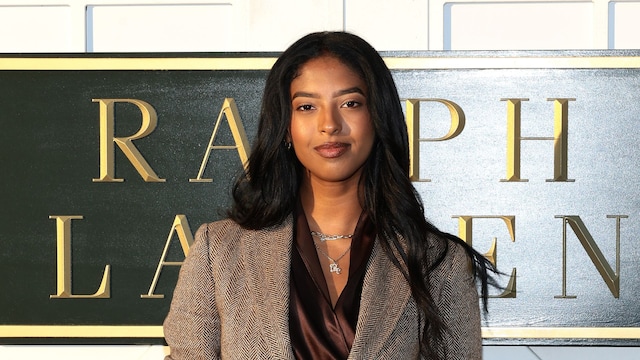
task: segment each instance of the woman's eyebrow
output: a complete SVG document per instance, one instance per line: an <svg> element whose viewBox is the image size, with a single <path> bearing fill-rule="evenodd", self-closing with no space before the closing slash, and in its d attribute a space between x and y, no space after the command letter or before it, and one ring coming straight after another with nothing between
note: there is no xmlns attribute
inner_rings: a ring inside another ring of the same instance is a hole
<svg viewBox="0 0 640 360"><path fill-rule="evenodd" d="M317 94L300 91L295 93L294 93L291 98L291 100L292 100L298 97L304 97L315 98L319 98L319 95Z"/></svg>
<svg viewBox="0 0 640 360"><path fill-rule="evenodd" d="M333 97L336 97L348 94L354 93L358 93L364 96L364 92L358 87L353 87L346 89L337 91L333 93ZM320 97L318 94L301 91L297 92L296 92L292 95L291 100L292 100L298 97L318 98Z"/></svg>
<svg viewBox="0 0 640 360"><path fill-rule="evenodd" d="M364 95L364 92L358 87L354 87L346 89L337 91L332 95L335 97L353 93L358 93L362 95Z"/></svg>

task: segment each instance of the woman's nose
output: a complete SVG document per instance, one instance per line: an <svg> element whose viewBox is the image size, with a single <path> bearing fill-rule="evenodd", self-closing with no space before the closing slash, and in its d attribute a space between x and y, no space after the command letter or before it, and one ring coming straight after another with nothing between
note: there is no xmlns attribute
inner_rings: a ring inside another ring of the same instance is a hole
<svg viewBox="0 0 640 360"><path fill-rule="evenodd" d="M342 128L342 120L338 110L326 110L322 112L319 121L319 130L324 133L331 134L336 134L340 132Z"/></svg>

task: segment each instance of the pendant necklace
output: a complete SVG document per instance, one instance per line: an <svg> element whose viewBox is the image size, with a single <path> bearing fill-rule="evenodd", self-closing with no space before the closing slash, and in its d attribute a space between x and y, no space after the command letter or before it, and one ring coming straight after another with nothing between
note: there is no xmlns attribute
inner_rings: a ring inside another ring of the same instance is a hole
<svg viewBox="0 0 640 360"><path fill-rule="evenodd" d="M347 253L351 248L351 244L338 258L334 259L331 257L318 246L315 240L313 242L317 250L323 255L331 262L329 265L329 269L332 274L334 272L339 275L341 273L342 269L339 267L337 262L341 260ZM353 235L349 235L349 236L344 238L349 238Z"/></svg>

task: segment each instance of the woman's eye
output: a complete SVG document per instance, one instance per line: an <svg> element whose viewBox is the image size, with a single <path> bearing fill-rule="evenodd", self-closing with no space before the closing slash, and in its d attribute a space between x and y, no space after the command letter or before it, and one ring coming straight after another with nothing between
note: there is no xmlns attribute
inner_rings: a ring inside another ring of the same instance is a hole
<svg viewBox="0 0 640 360"><path fill-rule="evenodd" d="M313 106L309 104L304 104L297 107L297 110L302 111L309 111L313 109Z"/></svg>
<svg viewBox="0 0 640 360"><path fill-rule="evenodd" d="M352 100L348 101L346 101L343 105L343 107L351 108L356 107L361 105L358 101Z"/></svg>

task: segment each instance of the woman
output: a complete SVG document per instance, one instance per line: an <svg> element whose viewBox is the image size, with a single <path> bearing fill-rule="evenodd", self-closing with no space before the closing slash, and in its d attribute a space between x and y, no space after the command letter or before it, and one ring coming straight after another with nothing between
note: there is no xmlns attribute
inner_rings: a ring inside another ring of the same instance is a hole
<svg viewBox="0 0 640 360"><path fill-rule="evenodd" d="M480 315L474 278L479 273L485 300L488 262L457 238L439 231L425 219L422 204L408 177L409 149L403 112L391 74L376 51L362 39L352 34L323 32L307 35L291 46L278 59L267 77L258 130L246 171L235 185L229 219L201 226L182 269L164 331L172 352L168 359L206 359L219 358L268 359L481 359Z"/></svg>

